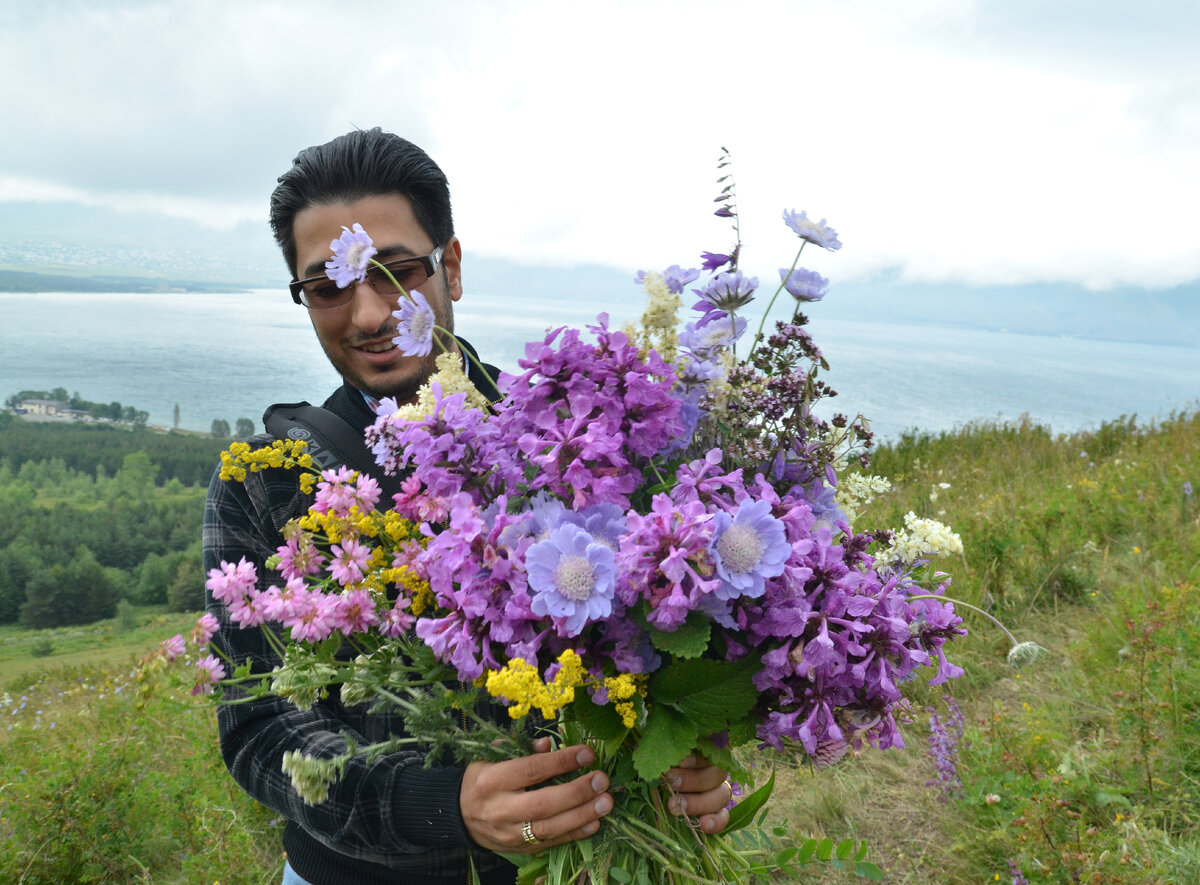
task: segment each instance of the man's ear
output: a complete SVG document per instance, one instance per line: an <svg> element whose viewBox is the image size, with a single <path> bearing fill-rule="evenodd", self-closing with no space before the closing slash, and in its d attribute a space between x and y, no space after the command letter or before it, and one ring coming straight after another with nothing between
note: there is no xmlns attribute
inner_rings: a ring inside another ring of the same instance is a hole
<svg viewBox="0 0 1200 885"><path fill-rule="evenodd" d="M447 243L442 257L442 261L448 285L448 291L452 301L456 302L461 299L463 292L461 273L461 263L462 253L461 244L456 236L452 236Z"/></svg>

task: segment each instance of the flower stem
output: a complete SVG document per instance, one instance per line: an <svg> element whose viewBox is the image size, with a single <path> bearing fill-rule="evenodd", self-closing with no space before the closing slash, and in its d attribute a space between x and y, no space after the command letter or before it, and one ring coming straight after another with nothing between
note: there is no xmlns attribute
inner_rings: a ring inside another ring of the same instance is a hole
<svg viewBox="0 0 1200 885"><path fill-rule="evenodd" d="M782 279L762 315L758 329L752 341L751 350L746 362L751 361L759 345L766 320L779 294L784 288L784 282L796 268L800 257L807 242L802 241L786 276Z"/></svg>
<svg viewBox="0 0 1200 885"><path fill-rule="evenodd" d="M987 612L980 608L964 601L955 598L933 594L923 594L906 597L908 601L914 601L927 599L948 602L965 607L982 615L996 625L1008 638L1014 647L1020 644L1004 624Z"/></svg>

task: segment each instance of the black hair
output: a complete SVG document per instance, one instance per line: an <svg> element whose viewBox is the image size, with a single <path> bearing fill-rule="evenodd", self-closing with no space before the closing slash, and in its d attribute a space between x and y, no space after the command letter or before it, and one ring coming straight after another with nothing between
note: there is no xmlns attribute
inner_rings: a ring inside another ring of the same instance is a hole
<svg viewBox="0 0 1200 885"><path fill-rule="evenodd" d="M309 206L351 201L374 195L398 193L409 199L417 221L436 246L444 245L454 233L447 178L438 165L418 146L398 136L376 127L368 130L354 130L324 144L306 148L297 155L291 168L280 177L270 199L270 223L275 238L293 275L297 273L294 222L296 214Z"/></svg>

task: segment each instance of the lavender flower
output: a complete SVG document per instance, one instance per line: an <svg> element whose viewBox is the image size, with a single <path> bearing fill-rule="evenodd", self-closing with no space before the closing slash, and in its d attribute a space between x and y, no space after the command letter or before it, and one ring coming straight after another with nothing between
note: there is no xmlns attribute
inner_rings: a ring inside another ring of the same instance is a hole
<svg viewBox="0 0 1200 885"><path fill-rule="evenodd" d="M427 356L432 350L433 336L436 320L434 313L425 296L417 290L413 290L407 298L401 297L398 310L392 312L398 321L398 334L392 340L405 356Z"/></svg>
<svg viewBox="0 0 1200 885"><path fill-rule="evenodd" d="M705 303L725 312L731 312L749 303L754 297L754 292L758 285L758 277L747 277L739 270L732 272L722 272L717 274L702 288L693 290Z"/></svg>
<svg viewBox="0 0 1200 885"><path fill-rule="evenodd" d="M360 282L365 279L370 260L376 253L372 240L359 223L355 223L352 230L343 226L343 233L329 244L334 256L325 265L327 274L339 288L345 288L353 282Z"/></svg>
<svg viewBox="0 0 1200 885"><path fill-rule="evenodd" d="M934 761L937 771L937 778L927 782L925 786L938 786L940 790L939 800L943 802L954 797L962 790L963 784L957 773L958 748L965 730L965 720L954 698L947 695L948 716L944 719L934 710L930 709L930 734L928 754Z"/></svg>
<svg viewBox="0 0 1200 885"><path fill-rule="evenodd" d="M767 501L746 499L738 508L736 515L732 516L726 511L718 511L713 518L714 532L708 548L722 585L715 593L719 598L730 599L742 596L756 599L765 592L765 579L779 576L792 550L787 540L783 523L771 514L771 504Z"/></svg>
<svg viewBox="0 0 1200 885"><path fill-rule="evenodd" d="M663 272L663 277L669 291L674 294L681 294L686 285L696 280L700 274L700 270L695 268L682 269L679 265L672 265Z"/></svg>
<svg viewBox="0 0 1200 885"><path fill-rule="evenodd" d="M746 322L745 318L725 315L702 323L688 323L679 336L681 346L689 350L699 360L713 360L721 350L727 348L745 332Z"/></svg>
<svg viewBox="0 0 1200 885"><path fill-rule="evenodd" d="M827 226L824 218L819 222L815 222L807 218L806 211L784 210L783 219L787 226L801 238L829 251L835 251L841 248L842 244L839 240L835 230Z"/></svg>
<svg viewBox="0 0 1200 885"><path fill-rule="evenodd" d="M815 272L800 268L791 271L781 268L779 272L784 287L798 302L815 302L821 300L825 295L829 283L828 279Z"/></svg>
<svg viewBox="0 0 1200 885"><path fill-rule="evenodd" d="M612 548L596 541L583 528L567 523L551 531L545 540L532 545L526 553L526 567L530 589L535 592L530 607L534 614L552 617L562 622L561 629L566 636L578 636L589 622L604 618L611 614L616 575L615 554Z"/></svg>
<svg viewBox="0 0 1200 885"><path fill-rule="evenodd" d="M1184 481L1182 488L1185 497L1189 499L1193 497L1194 491L1193 487L1190 481Z"/></svg>
<svg viewBox="0 0 1200 885"><path fill-rule="evenodd" d="M700 254L703 261L702 268L705 271L714 271L727 264L731 264L736 258L736 251L732 254L713 253L705 251Z"/></svg>

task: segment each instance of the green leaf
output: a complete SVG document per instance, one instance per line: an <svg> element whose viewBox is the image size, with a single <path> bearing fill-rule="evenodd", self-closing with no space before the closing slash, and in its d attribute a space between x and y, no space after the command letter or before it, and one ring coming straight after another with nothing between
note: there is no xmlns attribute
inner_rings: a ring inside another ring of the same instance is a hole
<svg viewBox="0 0 1200 885"><path fill-rule="evenodd" d="M663 631L649 624L648 631L653 645L657 650L671 654L678 658L689 659L698 657L706 651L711 633L711 620L702 613L693 610L675 631Z"/></svg>
<svg viewBox="0 0 1200 885"><path fill-rule="evenodd" d="M688 755L699 739L700 728L681 712L666 704L656 704L647 717L642 737L632 755L638 776L644 781L651 782L656 781L671 767Z"/></svg>
<svg viewBox="0 0 1200 885"><path fill-rule="evenodd" d="M845 839L836 846L835 853L836 857L842 860L849 858L853 852L854 844L853 839Z"/></svg>
<svg viewBox="0 0 1200 885"><path fill-rule="evenodd" d="M858 849L854 855L854 861L861 861L865 858L868 848L866 840L865 839L861 841Z"/></svg>
<svg viewBox="0 0 1200 885"><path fill-rule="evenodd" d="M824 837L817 847L816 856L820 861L828 861L833 857L834 842L830 837Z"/></svg>
<svg viewBox="0 0 1200 885"><path fill-rule="evenodd" d="M633 876L621 867L612 867L609 871L609 876L616 881L623 883L631 883Z"/></svg>
<svg viewBox="0 0 1200 885"><path fill-rule="evenodd" d="M728 824L724 832L733 832L751 823L758 812L765 804L770 796L775 784L775 776L773 772L771 777L764 785L745 797L730 811Z"/></svg>
<svg viewBox="0 0 1200 885"><path fill-rule="evenodd" d="M860 877L868 879L872 881L883 881L883 870L875 864L864 862L859 862L854 869L854 874Z"/></svg>
<svg viewBox="0 0 1200 885"><path fill-rule="evenodd" d="M651 678L649 696L656 700L655 709L667 705L675 706L697 725L707 735L743 718L757 702L758 693L753 684L752 677L760 668L759 656L751 655L736 662L715 661L700 659L676 661L658 670Z"/></svg>
<svg viewBox="0 0 1200 885"><path fill-rule="evenodd" d="M808 863L813 857L819 844L817 839L807 839L800 847L797 858L801 864Z"/></svg>
<svg viewBox="0 0 1200 885"><path fill-rule="evenodd" d="M615 755L629 732L612 705L596 705L585 692L580 692L576 700L570 705L569 709L577 722L591 735L602 742L608 756Z"/></svg>

